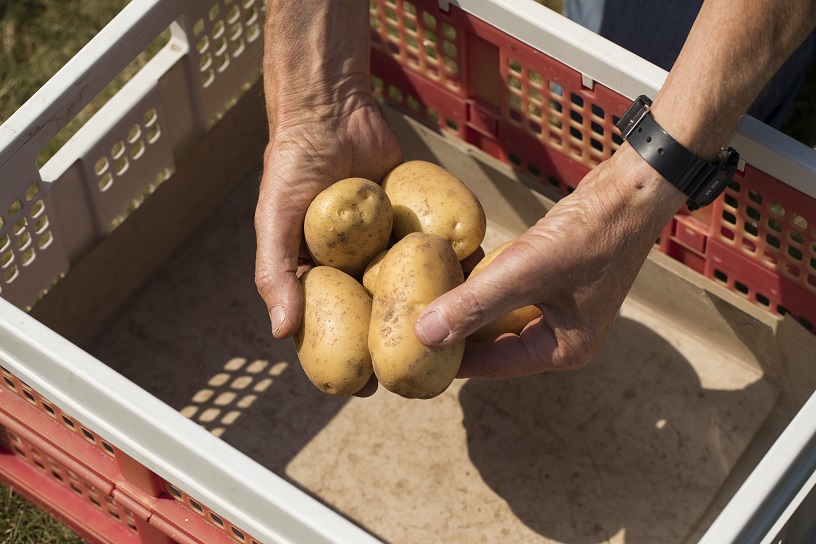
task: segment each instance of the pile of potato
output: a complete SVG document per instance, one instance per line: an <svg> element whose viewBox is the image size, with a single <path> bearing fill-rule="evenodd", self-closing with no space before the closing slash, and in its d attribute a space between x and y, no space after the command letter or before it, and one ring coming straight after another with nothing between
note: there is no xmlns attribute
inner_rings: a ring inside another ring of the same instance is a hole
<svg viewBox="0 0 816 544"><path fill-rule="evenodd" d="M485 236L487 218L479 201L466 185L442 167L425 161L409 161L396 167L378 184L360 177L337 181L314 198L305 216L304 229L306 244L316 266L301 276L305 299L304 316L294 341L304 372L316 387L328 394L342 396L353 395L367 383L373 373L384 388L408 398L432 398L442 393L453 381L461 363L465 346L464 341L440 348L430 348L417 341L413 327L421 311L434 299L464 282L464 273L460 262L478 250ZM522 318L502 317L474 335L473 339L490 340L506 332L518 332L531 320L528 308ZM488 264L506 244L487 255L474 272Z"/></svg>

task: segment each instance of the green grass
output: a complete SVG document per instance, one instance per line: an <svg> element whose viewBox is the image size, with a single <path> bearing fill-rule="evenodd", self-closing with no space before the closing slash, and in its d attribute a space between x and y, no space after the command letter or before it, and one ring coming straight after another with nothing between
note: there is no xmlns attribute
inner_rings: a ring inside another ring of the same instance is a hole
<svg viewBox="0 0 816 544"><path fill-rule="evenodd" d="M0 544L84 544L84 541L54 518L35 507L8 488L3 486L0 490Z"/></svg>

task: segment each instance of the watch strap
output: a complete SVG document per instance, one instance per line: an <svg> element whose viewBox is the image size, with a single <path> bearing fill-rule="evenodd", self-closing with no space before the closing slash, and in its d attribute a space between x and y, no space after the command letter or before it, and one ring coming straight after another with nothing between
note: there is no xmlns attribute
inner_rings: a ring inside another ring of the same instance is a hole
<svg viewBox="0 0 816 544"><path fill-rule="evenodd" d="M738 163L739 156L732 148L722 149L713 162L699 157L669 135L652 117L649 113L651 102L646 96L640 96L632 105L617 124L622 136L638 153L647 162L659 173L688 197L688 208L692 210L708 205L720 195L732 178Z"/></svg>

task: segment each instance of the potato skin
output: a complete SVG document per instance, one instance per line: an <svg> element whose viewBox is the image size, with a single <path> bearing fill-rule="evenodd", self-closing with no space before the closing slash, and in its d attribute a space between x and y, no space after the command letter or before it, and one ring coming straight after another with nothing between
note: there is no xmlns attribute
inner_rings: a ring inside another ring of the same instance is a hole
<svg viewBox="0 0 816 544"><path fill-rule="evenodd" d="M486 230L485 212L477 198L467 186L445 169L433 163L415 160L403 163L395 168L384 178L382 185L392 204L394 219L393 231L397 240L401 239L411 232L421 232L437 234L450 242L460 262L471 254L482 244Z"/></svg>
<svg viewBox="0 0 816 544"><path fill-rule="evenodd" d="M301 325L294 338L296 350L302 366L307 376L316 387L327 394L338 396L346 396L354 394L366 384L373 372L368 346L368 335L372 301L360 283L346 273L331 267L319 266L304 273L300 279L305 295L304 315Z"/></svg>
<svg viewBox="0 0 816 544"><path fill-rule="evenodd" d="M464 282L462 270L453 248L446 240L436 235L423 233L411 233L394 245L382 261L374 294L369 335L369 348L375 373L379 382L388 390L408 398L432 398L442 393L452 382L458 371L464 351L464 340L438 349L424 346L414 335L414 325L419 315L428 304L439 296Z"/></svg>
<svg viewBox="0 0 816 544"><path fill-rule="evenodd" d="M489 323L470 335L467 339L479 342L492 340L506 333L520 334L528 323L542 315L541 311L535 305L530 305L509 312ZM511 240L498 246L489 252L474 268L468 277L468 281L478 274L502 252L515 241Z"/></svg>
<svg viewBox="0 0 816 544"><path fill-rule="evenodd" d="M333 184L318 194L307 210L304 223L304 235L307 247L316 264L330 266L339 269L356 278L360 278L368 262L388 245L393 222L392 206L388 197L380 185L363 178L347 178Z"/></svg>
<svg viewBox="0 0 816 544"><path fill-rule="evenodd" d="M377 279L382 262L382 261L389 250L386 249L375 255L366 267L362 279L362 283L369 295L373 297L373 295Z"/></svg>

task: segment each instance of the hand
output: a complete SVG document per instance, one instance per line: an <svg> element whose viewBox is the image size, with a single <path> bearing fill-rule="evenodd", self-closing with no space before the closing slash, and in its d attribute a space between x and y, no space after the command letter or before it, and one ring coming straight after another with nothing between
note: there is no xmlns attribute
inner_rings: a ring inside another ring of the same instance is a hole
<svg viewBox="0 0 816 544"><path fill-rule="evenodd" d="M303 243L303 222L308 206L319 192L333 183L349 177L361 177L377 181L401 161L400 149L394 136L368 95L363 94L353 98L335 116L312 120L286 128L273 136L265 154L264 167L255 219L257 242L256 269L256 285L268 308L274 336L280 338L292 336L300 325L303 309L303 292L297 277L311 265Z"/></svg>
<svg viewBox="0 0 816 544"><path fill-rule="evenodd" d="M291 337L300 326L303 310L303 292L297 277L311 264L302 240L303 222L307 208L317 194L331 184L349 177L361 177L377 181L402 160L399 145L370 95L370 57L368 3L360 0L303 0L297 3L271 0L267 4L267 21L265 26L264 87L270 131L270 142L266 150L255 220L257 244L255 282L269 312L273 335L278 338Z"/></svg>
<svg viewBox="0 0 816 544"><path fill-rule="evenodd" d="M557 369L577 368L587 364L601 346L628 291L661 230L685 199L684 195L664 180L627 145L612 158L591 171L572 194L563 199L477 276L429 304L414 327L417 338L428 346L442 345L463 339L488 322L513 309L532 304L542 309L542 317L528 325L520 335L507 334L490 343L468 343L458 377L503 378L529 375Z"/></svg>

